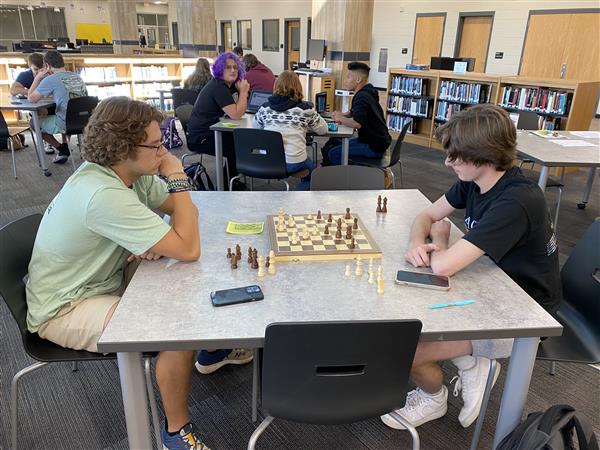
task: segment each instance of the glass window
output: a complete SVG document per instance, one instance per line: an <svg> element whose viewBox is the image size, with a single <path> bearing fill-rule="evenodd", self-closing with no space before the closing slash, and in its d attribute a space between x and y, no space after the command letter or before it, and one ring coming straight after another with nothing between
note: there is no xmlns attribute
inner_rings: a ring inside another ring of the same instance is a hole
<svg viewBox="0 0 600 450"><path fill-rule="evenodd" d="M33 25L33 21L32 12L28 10L24 7L21 7L20 10L21 21L23 28L24 39L36 39L35 29Z"/></svg>
<svg viewBox="0 0 600 450"><path fill-rule="evenodd" d="M252 29L251 20L237 20L238 41L238 45L242 47L245 50L252 50Z"/></svg>
<svg viewBox="0 0 600 450"><path fill-rule="evenodd" d="M0 39L23 39L23 34L20 22L18 7L13 6L0 6Z"/></svg>
<svg viewBox="0 0 600 450"><path fill-rule="evenodd" d="M53 8L35 8L32 12L34 24L38 40L44 40L50 38L59 38L68 36L66 28L64 13L64 8L60 8L59 12L55 12Z"/></svg>
<svg viewBox="0 0 600 450"><path fill-rule="evenodd" d="M263 51L279 51L279 19L268 19L263 21Z"/></svg>
<svg viewBox="0 0 600 450"><path fill-rule="evenodd" d="M168 15L157 15L157 24L160 26L168 26Z"/></svg>
<svg viewBox="0 0 600 450"><path fill-rule="evenodd" d="M159 43L164 44L168 44L170 43L169 34L169 28L167 27L158 27L159 37Z"/></svg>
<svg viewBox="0 0 600 450"><path fill-rule="evenodd" d="M291 50L294 51L300 51L300 28L298 27L292 27L291 32Z"/></svg>
<svg viewBox="0 0 600 450"><path fill-rule="evenodd" d="M157 18L156 14L138 14L138 25L157 25Z"/></svg>

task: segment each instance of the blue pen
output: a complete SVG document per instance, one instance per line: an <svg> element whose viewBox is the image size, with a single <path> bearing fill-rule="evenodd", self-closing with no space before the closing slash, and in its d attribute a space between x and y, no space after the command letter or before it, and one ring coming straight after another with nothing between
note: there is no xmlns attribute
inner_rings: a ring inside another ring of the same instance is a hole
<svg viewBox="0 0 600 450"><path fill-rule="evenodd" d="M462 301L457 301L446 303L444 303L429 305L429 309L437 309L454 306L463 306L473 304L476 302L473 300L464 300Z"/></svg>

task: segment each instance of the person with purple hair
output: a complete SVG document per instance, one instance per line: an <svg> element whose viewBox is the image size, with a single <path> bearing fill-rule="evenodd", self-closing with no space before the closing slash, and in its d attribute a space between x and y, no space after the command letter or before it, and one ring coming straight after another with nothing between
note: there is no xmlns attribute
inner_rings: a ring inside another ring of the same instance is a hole
<svg viewBox="0 0 600 450"><path fill-rule="evenodd" d="M188 148L195 153L215 155L214 133L209 129L211 125L216 124L225 113L230 119L240 119L244 114L247 108L249 85L245 78L245 69L238 56L230 52L226 52L219 55L214 62L212 69L214 78L205 85L196 100L188 126ZM229 178L237 175L233 137L233 133L222 133L222 140L223 155L226 159L229 171ZM246 186L238 180L234 180L234 190L241 190ZM224 177L228 184L227 171Z"/></svg>

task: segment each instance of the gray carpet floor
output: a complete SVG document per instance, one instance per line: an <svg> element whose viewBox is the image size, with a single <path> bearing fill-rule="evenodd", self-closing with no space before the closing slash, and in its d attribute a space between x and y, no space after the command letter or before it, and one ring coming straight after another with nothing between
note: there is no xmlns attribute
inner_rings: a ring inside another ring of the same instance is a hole
<svg viewBox="0 0 600 450"><path fill-rule="evenodd" d="M69 364L55 364L24 376L20 389L19 428L20 448L37 449L125 449L127 443L117 366L114 362L80 364L79 372L72 372ZM243 449L255 427L250 418L251 388L251 369L250 365L242 367L226 367L208 376L194 374L190 406L191 415L207 443L214 449ZM376 419L343 426L312 426L276 421L259 440L260 449L397 449L410 448L409 433L389 429ZM19 179L13 179L9 152L0 152L0 226L22 216L35 212L42 212L72 172L70 162L63 166L53 165L47 157L53 176L45 178L39 170L32 146L16 154ZM587 416L600 437L600 370L589 366L559 363L556 376L547 374L548 362L536 362L525 412L540 411L555 403L568 403ZM3 301L0 305L0 449L10 449L9 399L11 378L16 372L32 362L24 353L17 328ZM585 210L577 210L576 203L580 200L586 173L579 171L568 176L559 223L559 251L563 262L594 217L600 215L600 182L596 181L590 203ZM443 166L443 155L438 151L407 144L403 150L404 187L421 189L430 200L437 199L454 180L452 172ZM463 429L457 421L462 400L450 396L448 414L443 418L419 427L423 449L468 448L473 428ZM508 361L502 361L503 370L492 394L479 448L490 448ZM281 189L281 184L256 181L255 189ZM451 364L444 364L446 382L457 372ZM204 157L210 173L214 173L213 157ZM458 226L463 222L459 213L451 217ZM549 190L547 196L549 203L554 203L554 193ZM181 149L174 152L180 156L185 151Z"/></svg>

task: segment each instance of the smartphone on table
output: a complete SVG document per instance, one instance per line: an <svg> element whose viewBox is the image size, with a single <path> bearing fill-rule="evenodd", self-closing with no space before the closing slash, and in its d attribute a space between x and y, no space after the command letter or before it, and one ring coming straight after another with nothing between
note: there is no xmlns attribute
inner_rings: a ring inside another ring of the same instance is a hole
<svg viewBox="0 0 600 450"><path fill-rule="evenodd" d="M258 285L251 285L251 286L215 291L211 292L210 296L213 306L217 307L221 306L258 301L265 298L261 289Z"/></svg>
<svg viewBox="0 0 600 450"><path fill-rule="evenodd" d="M399 270L397 272L395 282L398 284L416 287L448 291L450 288L449 277L432 274Z"/></svg>

